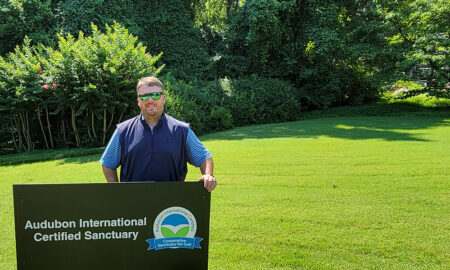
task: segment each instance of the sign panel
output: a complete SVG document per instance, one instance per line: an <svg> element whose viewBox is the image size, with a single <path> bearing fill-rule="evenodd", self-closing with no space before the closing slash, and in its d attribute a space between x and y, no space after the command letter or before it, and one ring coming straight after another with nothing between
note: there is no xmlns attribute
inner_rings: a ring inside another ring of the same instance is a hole
<svg viewBox="0 0 450 270"><path fill-rule="evenodd" d="M125 269L207 269L208 261L210 195L200 182L165 182L159 183L144 182L140 183L51 184L33 185L13 185L17 257L18 270L39 269Z"/></svg>

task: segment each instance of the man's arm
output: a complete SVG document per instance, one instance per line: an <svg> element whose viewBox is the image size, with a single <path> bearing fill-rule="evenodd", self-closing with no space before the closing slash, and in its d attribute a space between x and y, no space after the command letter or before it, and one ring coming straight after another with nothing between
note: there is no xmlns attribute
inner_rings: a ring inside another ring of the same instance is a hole
<svg viewBox="0 0 450 270"><path fill-rule="evenodd" d="M198 180L204 182L204 187L210 192L215 189L217 183L215 178L213 174L214 165L211 153L206 148L198 139L194 132L189 128L186 140L186 144L188 160L193 166L199 167L202 175Z"/></svg>
<svg viewBox="0 0 450 270"><path fill-rule="evenodd" d="M197 180L205 182L204 183L204 187L210 192L216 188L217 184L216 180L213 175L213 171L214 165L212 157L207 159L200 165L200 170L202 174L202 176Z"/></svg>
<svg viewBox="0 0 450 270"><path fill-rule="evenodd" d="M118 182L117 170L115 169L111 169L103 165L102 166L103 172L105 177L108 183L109 182Z"/></svg>
<svg viewBox="0 0 450 270"><path fill-rule="evenodd" d="M116 129L111 138L99 162L102 164L102 169L107 182L118 182L117 170L112 168L117 168L120 164L121 147L120 147L118 131Z"/></svg>

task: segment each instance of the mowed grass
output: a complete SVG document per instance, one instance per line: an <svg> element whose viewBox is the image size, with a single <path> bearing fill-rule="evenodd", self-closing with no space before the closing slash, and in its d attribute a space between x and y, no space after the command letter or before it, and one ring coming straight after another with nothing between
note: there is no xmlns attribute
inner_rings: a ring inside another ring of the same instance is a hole
<svg viewBox="0 0 450 270"><path fill-rule="evenodd" d="M337 117L246 127L208 135L201 138L213 154L219 186L213 193L211 218L209 268L216 269L449 269L450 262L450 119L442 117L425 117L398 116L394 117ZM1 180L0 185L0 269L15 269L15 254L12 183L59 183L104 181L97 155L0 167ZM198 169L191 167L187 178L194 181L199 175Z"/></svg>

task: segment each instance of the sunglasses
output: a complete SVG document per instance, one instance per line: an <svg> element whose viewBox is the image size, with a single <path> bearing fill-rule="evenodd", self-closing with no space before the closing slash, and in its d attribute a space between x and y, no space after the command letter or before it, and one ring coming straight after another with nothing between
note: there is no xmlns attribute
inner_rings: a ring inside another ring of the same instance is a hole
<svg viewBox="0 0 450 270"><path fill-rule="evenodd" d="M142 101L148 101L150 97L154 100L159 100L164 93L162 92L151 92L153 93L142 94L144 95L139 95L139 99Z"/></svg>

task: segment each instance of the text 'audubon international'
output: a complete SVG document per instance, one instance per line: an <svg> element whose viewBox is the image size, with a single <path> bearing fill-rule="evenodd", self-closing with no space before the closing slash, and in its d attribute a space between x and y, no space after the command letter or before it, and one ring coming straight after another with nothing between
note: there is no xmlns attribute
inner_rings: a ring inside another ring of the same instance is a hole
<svg viewBox="0 0 450 270"><path fill-rule="evenodd" d="M147 218L126 218L118 217L120 218L97 220L93 219L63 220L48 220L36 221L26 220L24 228L26 230L40 230L39 232L35 232L33 236L34 241L38 242L59 241L90 240L106 240L129 239L136 240L139 233L138 231L123 231L119 228L140 227L147 225ZM60 231L62 229L75 229L77 228L81 228L85 229L90 228L100 229L105 228L118 228L116 230L97 232L93 232L89 230L76 232ZM59 231L52 232L52 231L57 230Z"/></svg>

